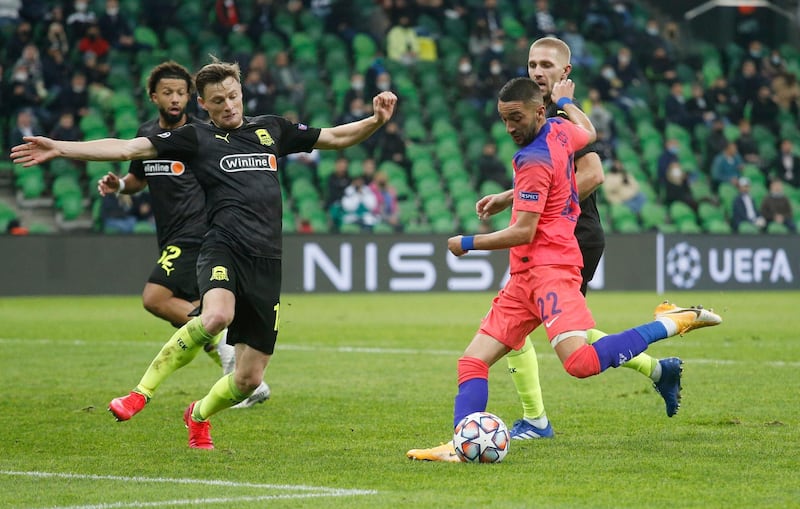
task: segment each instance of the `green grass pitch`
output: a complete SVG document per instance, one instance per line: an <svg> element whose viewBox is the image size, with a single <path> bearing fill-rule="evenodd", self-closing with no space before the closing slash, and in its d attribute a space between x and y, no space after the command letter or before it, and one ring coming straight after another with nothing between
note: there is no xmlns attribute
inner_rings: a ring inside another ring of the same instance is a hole
<svg viewBox="0 0 800 509"><path fill-rule="evenodd" d="M212 418L215 451L189 450L181 416L188 403L204 394L221 373L204 354L165 382L145 410L129 422L117 423L105 409L109 400L130 390L173 328L143 311L138 297L0 298L0 508L276 507L343 508L451 507L546 508L800 507L800 292L725 293L680 293L665 296L682 305L701 303L717 309L725 323L655 344L648 353L660 357L677 355L684 359L683 405L677 416L667 419L662 401L642 375L622 367L585 380L572 379L561 367L540 330L533 333L547 409L557 435L554 440L513 443L504 463L493 465L418 463L405 458L406 449L436 445L450 438L457 360L491 302L491 294L283 295L279 344L266 374L274 397L256 408L226 411ZM612 333L647 321L661 298L651 293L594 293L588 299L599 327ZM489 410L510 424L522 414L504 360L491 369Z"/></svg>

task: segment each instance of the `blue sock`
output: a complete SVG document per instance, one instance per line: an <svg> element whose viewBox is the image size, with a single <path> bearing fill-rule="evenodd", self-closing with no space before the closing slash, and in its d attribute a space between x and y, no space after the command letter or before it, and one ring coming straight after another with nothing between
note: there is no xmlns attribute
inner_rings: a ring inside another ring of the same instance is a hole
<svg viewBox="0 0 800 509"><path fill-rule="evenodd" d="M590 345L596 350L599 361L601 372L610 367L617 367L631 359L646 350L649 343L643 335L639 328L631 329L615 334L605 336Z"/></svg>
<svg viewBox="0 0 800 509"><path fill-rule="evenodd" d="M475 378L466 381L460 384L458 393L455 398L454 409L454 427L465 417L474 412L481 411L485 411L488 400L488 380L483 378Z"/></svg>
<svg viewBox="0 0 800 509"><path fill-rule="evenodd" d="M665 326L660 321L654 321L647 324L636 327L632 330L636 330L649 345L655 342L669 337L669 334Z"/></svg>

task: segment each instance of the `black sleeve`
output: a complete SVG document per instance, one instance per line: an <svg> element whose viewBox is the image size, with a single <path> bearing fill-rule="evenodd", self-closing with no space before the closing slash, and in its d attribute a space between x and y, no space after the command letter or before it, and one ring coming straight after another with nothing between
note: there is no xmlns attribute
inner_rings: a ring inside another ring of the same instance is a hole
<svg viewBox="0 0 800 509"><path fill-rule="evenodd" d="M184 161L189 161L194 157L198 149L197 133L193 124L187 124L173 131L168 131L155 135L147 136L156 149L160 157L168 157Z"/></svg>
<svg viewBox="0 0 800 509"><path fill-rule="evenodd" d="M281 131L281 135L278 144L278 148L279 156L300 152L310 152L316 143L322 130L318 128L309 127L304 124L293 124L288 120L282 117L278 117L278 121Z"/></svg>

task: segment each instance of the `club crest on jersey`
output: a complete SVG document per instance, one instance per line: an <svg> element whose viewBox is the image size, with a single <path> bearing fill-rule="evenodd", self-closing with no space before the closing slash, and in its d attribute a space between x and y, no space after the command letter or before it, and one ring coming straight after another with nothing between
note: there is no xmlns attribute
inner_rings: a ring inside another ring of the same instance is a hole
<svg viewBox="0 0 800 509"><path fill-rule="evenodd" d="M518 196L520 200L527 201L538 202L539 200L539 193L535 192L519 191Z"/></svg>
<svg viewBox="0 0 800 509"><path fill-rule="evenodd" d="M146 177L155 176L178 176L184 173L186 168L184 163L179 161L165 160L146 160L142 162Z"/></svg>
<svg viewBox="0 0 800 509"><path fill-rule="evenodd" d="M266 146L270 146L274 144L274 141L266 129L262 128L255 130L255 134L256 134L261 144Z"/></svg>
<svg viewBox="0 0 800 509"><path fill-rule="evenodd" d="M215 134L215 138L218 139L225 141L226 143L230 143L228 138L230 134L231 133L227 133L223 136L219 134Z"/></svg>
<svg viewBox="0 0 800 509"><path fill-rule="evenodd" d="M212 268L212 273L209 281L229 281L228 273L227 272L227 268L223 266L216 266Z"/></svg>

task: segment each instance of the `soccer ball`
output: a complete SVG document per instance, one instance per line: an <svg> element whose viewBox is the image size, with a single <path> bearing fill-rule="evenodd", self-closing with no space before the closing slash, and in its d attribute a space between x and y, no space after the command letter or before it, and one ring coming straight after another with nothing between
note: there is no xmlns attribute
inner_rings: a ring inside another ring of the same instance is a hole
<svg viewBox="0 0 800 509"><path fill-rule="evenodd" d="M508 452L510 441L510 436L506 426L500 418L488 412L475 412L463 418L455 428L453 441L456 453L461 460L467 462L495 463L502 461Z"/></svg>

